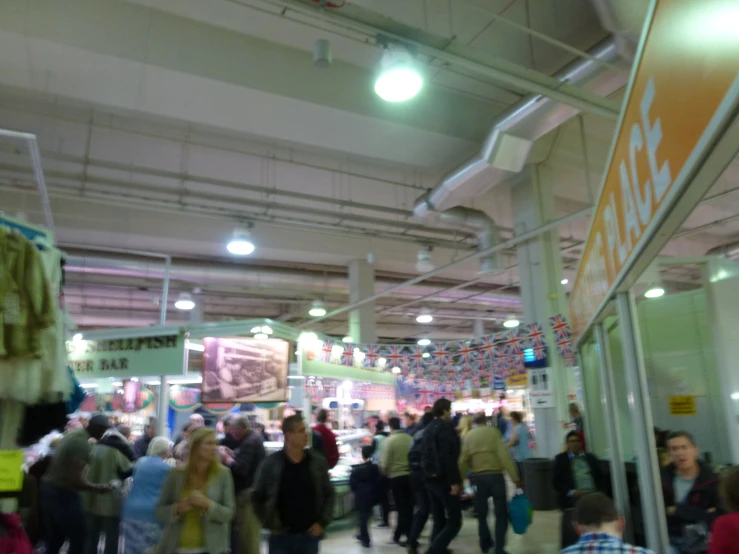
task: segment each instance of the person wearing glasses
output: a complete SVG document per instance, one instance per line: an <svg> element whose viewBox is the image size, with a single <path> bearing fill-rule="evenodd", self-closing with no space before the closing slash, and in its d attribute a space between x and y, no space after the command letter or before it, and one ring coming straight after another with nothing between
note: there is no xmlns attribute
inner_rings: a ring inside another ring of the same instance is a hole
<svg viewBox="0 0 739 554"><path fill-rule="evenodd" d="M565 548L576 543L578 538L573 525L573 511L578 499L586 493L598 491L607 493L606 481L600 468L598 458L590 453L584 451L584 445L581 435L576 431L570 431L566 437L567 450L555 457L553 486L557 494L558 506L563 511L561 530L561 548Z"/></svg>

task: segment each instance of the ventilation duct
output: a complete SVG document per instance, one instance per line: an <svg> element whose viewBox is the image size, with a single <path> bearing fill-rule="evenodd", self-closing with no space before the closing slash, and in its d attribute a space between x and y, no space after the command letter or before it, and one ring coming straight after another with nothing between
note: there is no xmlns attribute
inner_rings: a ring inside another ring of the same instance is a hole
<svg viewBox="0 0 739 554"><path fill-rule="evenodd" d="M449 174L431 190L418 199L414 208L414 216L420 219L432 219L444 210L463 204L521 171L526 163L529 152L535 140L568 121L581 112L576 108L570 107L539 94L525 98L498 117L486 139L479 154ZM608 96L622 89L628 82L628 71L612 67L619 59L615 41L609 39L588 52L593 59L579 60L569 65L555 75L558 80L569 85L577 85L604 96Z"/></svg>
<svg viewBox="0 0 739 554"><path fill-rule="evenodd" d="M592 5L600 20L603 27L614 35L614 39L618 53L623 59L631 61L635 57L640 37L650 2L643 0L591 0Z"/></svg>
<svg viewBox="0 0 739 554"><path fill-rule="evenodd" d="M478 251L486 250L498 243L498 231L495 222L485 213L479 210L462 207L454 207L439 213L437 218L442 222L452 224L459 227L472 229L476 232L478 240ZM498 252L484 257L480 258L480 273L486 273L501 269Z"/></svg>
<svg viewBox="0 0 739 554"><path fill-rule="evenodd" d="M709 256L716 255L721 256L727 258L731 258L739 253L739 241L735 241L730 243L722 245L712 248L705 253Z"/></svg>

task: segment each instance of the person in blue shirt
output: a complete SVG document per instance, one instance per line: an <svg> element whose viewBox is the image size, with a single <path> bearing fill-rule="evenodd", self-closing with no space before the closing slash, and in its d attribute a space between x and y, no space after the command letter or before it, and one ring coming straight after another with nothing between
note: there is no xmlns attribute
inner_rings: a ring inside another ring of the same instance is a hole
<svg viewBox="0 0 739 554"><path fill-rule="evenodd" d="M146 456L137 461L133 474L133 484L123 506L121 527L124 538L124 554L147 554L159 544L162 532L162 523L156 516L156 509L161 491L171 467L165 460L171 457L172 444L166 437L156 437L151 440Z"/></svg>
<svg viewBox="0 0 739 554"><path fill-rule="evenodd" d="M562 550L560 554L653 554L652 551L623 542L622 536L625 525L625 519L619 515L611 499L601 492L586 493L580 497L575 508L574 517L575 528L580 536L577 543Z"/></svg>

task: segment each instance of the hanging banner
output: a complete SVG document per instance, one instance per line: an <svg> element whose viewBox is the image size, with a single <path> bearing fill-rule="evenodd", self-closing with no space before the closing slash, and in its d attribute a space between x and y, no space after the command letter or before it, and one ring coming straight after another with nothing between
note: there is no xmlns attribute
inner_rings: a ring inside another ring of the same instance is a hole
<svg viewBox="0 0 739 554"><path fill-rule="evenodd" d="M632 77L616 140L613 145L598 204L594 213L570 302L575 339L582 335L617 290L626 290L661 250L736 154L739 137L737 114L739 95L739 46L737 42L736 2L724 0L658 0L654 7Z"/></svg>
<svg viewBox="0 0 739 554"><path fill-rule="evenodd" d="M79 412L124 412L124 395L115 392L109 393L88 392L83 402L78 409ZM147 388L143 388L138 392L135 411L139 411L147 409L154 403L155 397L153 392Z"/></svg>
<svg viewBox="0 0 739 554"><path fill-rule="evenodd" d="M183 374L184 346L182 336L178 334L138 337L118 339L68 341L67 346L69 363L78 378L95 378L112 377L122 379L134 377L161 375L174 376Z"/></svg>

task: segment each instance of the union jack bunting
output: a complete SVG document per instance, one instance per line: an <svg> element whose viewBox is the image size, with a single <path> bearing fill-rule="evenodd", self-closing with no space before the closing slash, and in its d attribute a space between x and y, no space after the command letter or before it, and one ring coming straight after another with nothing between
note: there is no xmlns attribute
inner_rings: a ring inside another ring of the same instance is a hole
<svg viewBox="0 0 739 554"><path fill-rule="evenodd" d="M537 346L545 346L545 335L543 331L542 327L540 323L536 322L531 324L527 326L525 330L526 334L526 338L530 347L534 348Z"/></svg>
<svg viewBox="0 0 739 554"><path fill-rule="evenodd" d="M493 360L495 357L495 351L497 347L496 335L488 335L479 338L478 346L478 350L484 359L489 360Z"/></svg>
<svg viewBox="0 0 739 554"><path fill-rule="evenodd" d="M347 345L342 353L341 358L341 365L346 366L353 366L353 349L351 345Z"/></svg>
<svg viewBox="0 0 739 554"><path fill-rule="evenodd" d="M523 353L522 343L524 338L518 329L512 329L505 334L504 347L504 353L509 357L515 357Z"/></svg>
<svg viewBox="0 0 739 554"><path fill-rule="evenodd" d="M560 354L565 360L570 357L574 357L574 352L572 346L572 341L568 340L557 341L557 347Z"/></svg>
<svg viewBox="0 0 739 554"><path fill-rule="evenodd" d="M363 363L364 366L374 368L378 359L382 357L381 353L381 349L380 345L376 344L369 344L365 345L362 351L365 355Z"/></svg>
<svg viewBox="0 0 739 554"><path fill-rule="evenodd" d="M403 345L394 345L385 347L385 357L388 363L388 367L392 368L395 367L402 367L406 361L405 346Z"/></svg>
<svg viewBox="0 0 739 554"><path fill-rule="evenodd" d="M424 351L423 347L419 346L409 346L409 352L407 356L410 366L414 369L421 369L424 364L424 356L423 358Z"/></svg>
<svg viewBox="0 0 739 554"><path fill-rule="evenodd" d="M320 360L327 363L331 361L332 349L335 343L331 339L323 342L320 354Z"/></svg>
<svg viewBox="0 0 739 554"><path fill-rule="evenodd" d="M469 366L478 359L478 350L471 342L463 341L458 341L456 344L456 357L458 362L464 367Z"/></svg>
<svg viewBox="0 0 739 554"><path fill-rule="evenodd" d="M433 348L431 352L431 356L435 365L444 368L449 364L451 358L451 354L446 343L435 343Z"/></svg>
<svg viewBox="0 0 739 554"><path fill-rule="evenodd" d="M562 314L558 314L549 318L551 327L555 335L555 342L558 343L565 340L571 340L571 332L569 324Z"/></svg>

